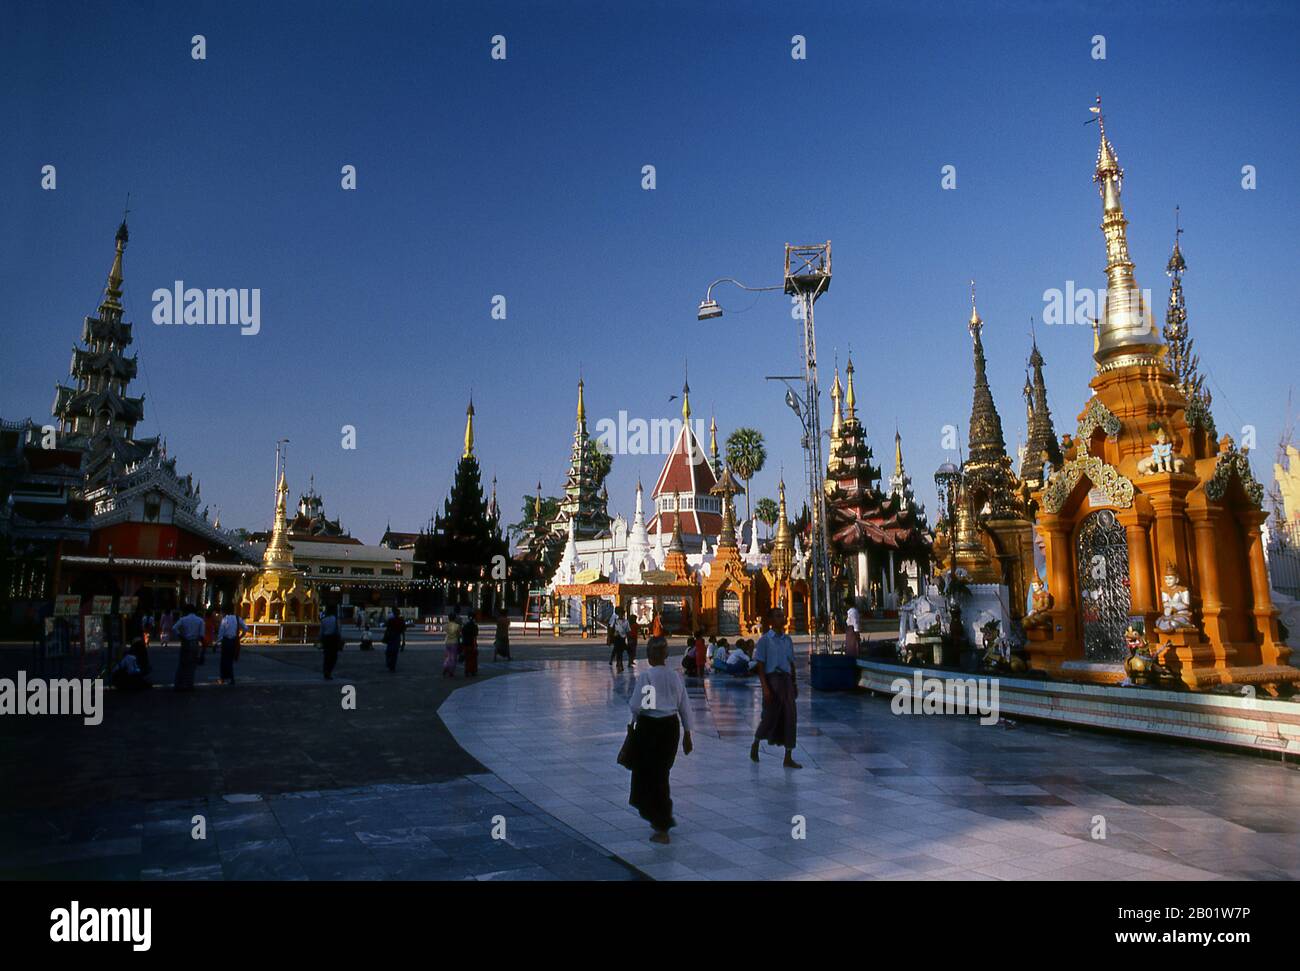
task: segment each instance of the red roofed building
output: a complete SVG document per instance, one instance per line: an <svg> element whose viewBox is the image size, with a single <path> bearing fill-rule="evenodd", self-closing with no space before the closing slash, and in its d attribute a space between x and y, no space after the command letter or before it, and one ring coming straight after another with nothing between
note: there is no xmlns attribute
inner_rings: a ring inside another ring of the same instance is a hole
<svg viewBox="0 0 1300 971"><path fill-rule="evenodd" d="M706 537L718 537L722 530L723 522L721 497L711 492L719 481L693 428L690 419L689 386L683 385L683 423L652 491L655 512L646 528L649 533L671 534L679 522L684 545L692 551L698 551Z"/></svg>

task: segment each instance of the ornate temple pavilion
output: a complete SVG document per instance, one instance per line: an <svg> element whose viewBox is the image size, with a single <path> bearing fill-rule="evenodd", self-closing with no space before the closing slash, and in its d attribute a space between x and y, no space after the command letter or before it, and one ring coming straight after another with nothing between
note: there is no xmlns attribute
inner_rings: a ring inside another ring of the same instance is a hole
<svg viewBox="0 0 1300 971"><path fill-rule="evenodd" d="M126 354L133 341L132 324L123 320L123 261L130 234L124 220L115 235L115 253L97 315L83 319L82 344L72 350L70 385L58 384L52 411L58 422L55 451L62 455L75 450L83 455L73 482L71 462L60 460L61 469L39 473L47 489L57 484L65 510L88 506L88 518L78 521L75 531L47 538L50 575L38 594L45 600L56 594L80 594L85 607L91 596L136 597L142 610L171 609L186 601L209 605L233 603L241 578L255 570L254 559L236 537L220 529L201 508L201 487L188 475L181 474L159 438L136 439L134 430L144 416L144 398L131 396L128 389L137 372L137 359Z"/></svg>
<svg viewBox="0 0 1300 971"><path fill-rule="evenodd" d="M960 476L943 534L935 540L935 561L966 571L970 583L998 592L995 615L1000 614L1006 631L1008 622L1018 620L1024 613L1034 564L1032 526L1020 481L1007 454L1002 423L988 383L985 353L982 338L984 323L977 310L972 285L972 304L968 327L973 347L974 383L968 442L969 453L960 469Z"/></svg>
<svg viewBox="0 0 1300 971"><path fill-rule="evenodd" d="M932 538L923 508L916 503L902 460L901 436L896 432L894 471L887 491L880 488L881 470L872 462L873 454L858 414L852 358L846 366L847 387L841 385L837 368L831 392L833 411L825 483L828 531L834 574L838 576L842 593L869 600L881 609L896 609L902 592L919 593L922 579L928 573Z"/></svg>
<svg viewBox="0 0 1300 971"><path fill-rule="evenodd" d="M1035 496L1040 508L1037 525L1045 541L1051 603L1045 624L1031 630L1028 648L1032 667L1077 680L1114 683L1124 678L1125 630L1137 621L1172 673L1187 688L1202 689L1225 683L1256 684L1270 691L1289 690L1300 677L1279 637L1261 534L1263 490L1231 436L1218 437L1188 344L1181 278L1185 265L1177 241L1169 266L1172 283L1164 337L1152 324L1129 255L1121 195L1124 176L1098 107L1100 140L1094 177L1101 195L1108 298L1096 332L1094 394L1079 415L1076 433L1062 454L1063 463Z"/></svg>

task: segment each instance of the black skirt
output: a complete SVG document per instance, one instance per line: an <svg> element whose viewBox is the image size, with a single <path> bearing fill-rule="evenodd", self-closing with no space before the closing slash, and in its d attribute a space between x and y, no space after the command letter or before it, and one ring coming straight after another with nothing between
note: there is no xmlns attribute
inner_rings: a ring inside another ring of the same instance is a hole
<svg viewBox="0 0 1300 971"><path fill-rule="evenodd" d="M666 717L638 716L633 733L634 755L629 802L655 830L666 831L676 825L673 818L669 775L674 762L680 738L680 720L676 714Z"/></svg>

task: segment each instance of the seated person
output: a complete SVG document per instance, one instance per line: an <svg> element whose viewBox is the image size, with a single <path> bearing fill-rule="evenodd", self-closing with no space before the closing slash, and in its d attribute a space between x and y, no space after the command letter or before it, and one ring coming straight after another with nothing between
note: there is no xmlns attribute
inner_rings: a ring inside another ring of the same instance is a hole
<svg viewBox="0 0 1300 971"><path fill-rule="evenodd" d="M129 651L125 653L112 670L111 685L118 690L137 690L150 687L147 677L147 668L142 666L140 655L137 649L137 644L143 650L143 640L136 640ZM145 656L144 665L149 664Z"/></svg>
<svg viewBox="0 0 1300 971"><path fill-rule="evenodd" d="M697 668L694 643L693 639L688 638L684 647L684 652L681 664L684 675L693 676L697 673Z"/></svg>
<svg viewBox="0 0 1300 971"><path fill-rule="evenodd" d="M720 673L725 672L729 651L726 639L722 639L717 641L712 654L712 664L714 671Z"/></svg>
<svg viewBox="0 0 1300 971"><path fill-rule="evenodd" d="M742 640L728 653L725 666L726 673L736 676L744 676L750 674L751 664L750 656L745 649L746 641Z"/></svg>

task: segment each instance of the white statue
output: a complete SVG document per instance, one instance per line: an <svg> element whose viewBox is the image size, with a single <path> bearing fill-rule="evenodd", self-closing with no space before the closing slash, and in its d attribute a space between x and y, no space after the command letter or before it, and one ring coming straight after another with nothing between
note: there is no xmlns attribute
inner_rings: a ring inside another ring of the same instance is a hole
<svg viewBox="0 0 1300 971"><path fill-rule="evenodd" d="M1168 633L1196 629L1192 618L1189 591L1180 581L1176 567L1171 563L1166 569L1164 577L1165 590L1161 594L1163 613L1155 622L1156 629Z"/></svg>

